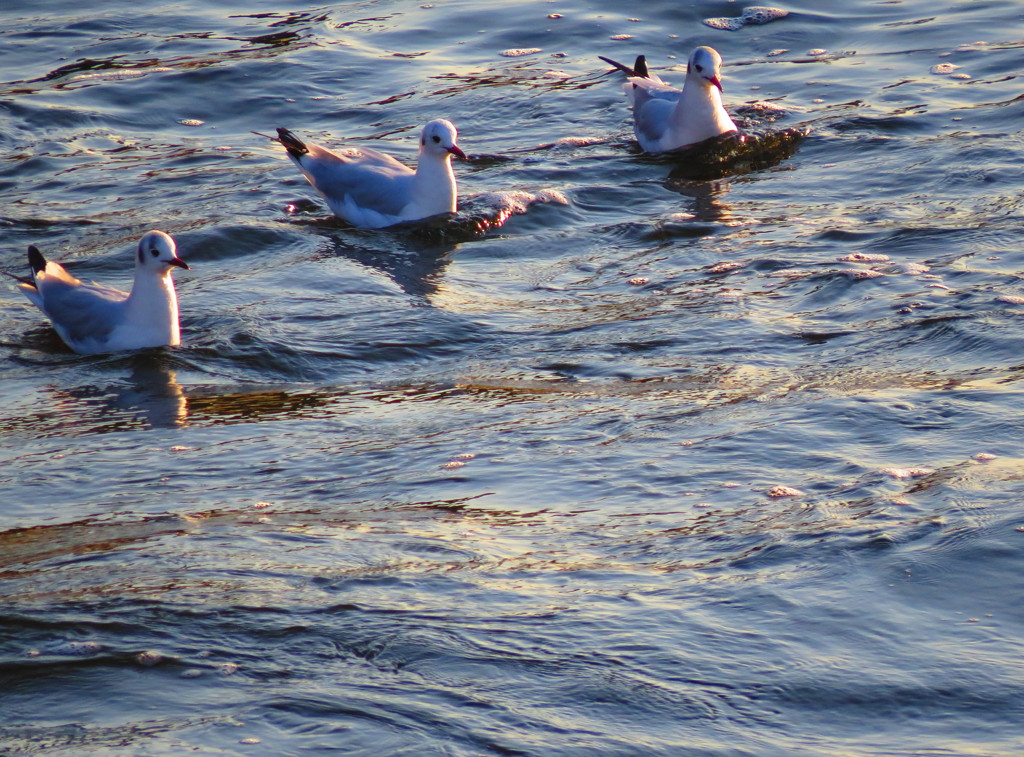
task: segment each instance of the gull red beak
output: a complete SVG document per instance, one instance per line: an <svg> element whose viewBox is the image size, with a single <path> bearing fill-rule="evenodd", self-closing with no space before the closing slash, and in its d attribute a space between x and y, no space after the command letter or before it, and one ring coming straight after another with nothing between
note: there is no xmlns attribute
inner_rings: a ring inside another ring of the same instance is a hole
<svg viewBox="0 0 1024 757"><path fill-rule="evenodd" d="M721 82L718 76L712 76L709 80L711 84L712 84L718 88L720 92L724 92Z"/></svg>
<svg viewBox="0 0 1024 757"><path fill-rule="evenodd" d="M453 145L452 147L446 148L449 153L463 160L467 160L468 159L466 155L457 145Z"/></svg>
<svg viewBox="0 0 1024 757"><path fill-rule="evenodd" d="M190 270L189 266L181 258L175 257L168 261L168 264L174 266L185 269L186 270Z"/></svg>

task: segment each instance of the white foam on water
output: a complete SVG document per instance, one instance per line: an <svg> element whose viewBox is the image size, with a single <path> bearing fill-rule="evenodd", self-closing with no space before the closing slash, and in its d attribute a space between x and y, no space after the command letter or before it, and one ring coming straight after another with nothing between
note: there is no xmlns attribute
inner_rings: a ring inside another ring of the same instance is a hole
<svg viewBox="0 0 1024 757"><path fill-rule="evenodd" d="M805 496L804 492L795 488L781 485L776 485L766 492L769 497L776 498Z"/></svg>
<svg viewBox="0 0 1024 757"><path fill-rule="evenodd" d="M52 654L72 656L83 656L93 654L100 651L103 647L100 643L93 641L68 641L64 642L60 642L49 648L46 651Z"/></svg>
<svg viewBox="0 0 1024 757"><path fill-rule="evenodd" d="M741 28L745 25L744 21L740 18L729 18L720 17L704 19L702 23L714 29L729 31L735 31Z"/></svg>
<svg viewBox="0 0 1024 757"><path fill-rule="evenodd" d="M569 204L568 198L558 190L550 189L543 189L535 192L531 192L523 190L512 190L488 192L477 195L475 199L493 207L497 211L510 211L516 214L521 214L526 212L530 205L537 203L549 203L565 205Z"/></svg>
<svg viewBox="0 0 1024 757"><path fill-rule="evenodd" d="M164 656L158 652L147 650L136 654L134 659L136 663L144 667L152 667L160 663L164 660Z"/></svg>
<svg viewBox="0 0 1024 757"><path fill-rule="evenodd" d="M601 137L564 137L557 140L551 145L553 148L576 147L586 146L603 143L605 139Z"/></svg>
<svg viewBox="0 0 1024 757"><path fill-rule="evenodd" d="M842 262L887 262L891 259L889 256L882 254L860 253L852 253L841 257L837 259Z"/></svg>
<svg viewBox="0 0 1024 757"><path fill-rule="evenodd" d="M743 267L743 264L735 261L723 261L711 266L707 269L709 273L723 273Z"/></svg>
<svg viewBox="0 0 1024 757"><path fill-rule="evenodd" d="M507 57L520 57L535 54L543 50L539 48L517 48L515 49L509 49L498 52L500 56Z"/></svg>
<svg viewBox="0 0 1024 757"><path fill-rule="evenodd" d="M744 23L760 25L784 18L789 15L789 12L778 8L763 6L751 6L743 9L741 17Z"/></svg>
<svg viewBox="0 0 1024 757"><path fill-rule="evenodd" d="M880 471L883 473L897 479L905 479L916 478L931 474L933 470L925 468L887 468Z"/></svg>
<svg viewBox="0 0 1024 757"><path fill-rule="evenodd" d="M144 76L151 73L170 72L175 69L164 67L150 67L141 69L120 69L108 71L92 73L84 73L71 77L70 82L77 82L93 80L105 80L112 81L134 79Z"/></svg>
<svg viewBox="0 0 1024 757"><path fill-rule="evenodd" d="M755 25L762 25L788 16L789 12L778 8L766 6L750 6L743 9L740 16L735 18L721 17L704 19L702 23L711 28L728 31L735 31L748 24Z"/></svg>

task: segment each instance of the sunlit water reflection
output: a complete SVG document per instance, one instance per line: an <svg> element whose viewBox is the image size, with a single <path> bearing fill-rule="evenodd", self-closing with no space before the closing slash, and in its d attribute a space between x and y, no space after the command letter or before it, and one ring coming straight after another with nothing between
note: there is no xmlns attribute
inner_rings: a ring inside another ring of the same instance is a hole
<svg viewBox="0 0 1024 757"><path fill-rule="evenodd" d="M740 9L527 3L510 6L382 2L283 11L274 5L7 7L0 11L3 269L24 275L26 245L35 244L80 276L126 287L126 261L141 230L168 230L193 270L178 277L183 346L130 354L76 357L11 286L0 301L3 352L0 667L0 752L22 754L724 755L1020 754L1021 701L1021 482L1021 124L1019 7L912 2L787 8L789 17L728 33L700 23ZM458 165L460 212L411 226L369 233L336 221L275 146L250 133L286 125L329 145L347 136L412 161L419 127L435 116L453 119L470 160ZM695 44L713 44L724 56L725 103L746 134L703 145L696 155L639 155L619 80L596 56L628 60L641 51L672 82Z"/></svg>

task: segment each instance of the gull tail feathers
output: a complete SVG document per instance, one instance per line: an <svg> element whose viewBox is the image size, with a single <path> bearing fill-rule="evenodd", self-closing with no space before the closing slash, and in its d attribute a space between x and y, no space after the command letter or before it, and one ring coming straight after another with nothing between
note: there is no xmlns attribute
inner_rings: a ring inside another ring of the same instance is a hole
<svg viewBox="0 0 1024 757"><path fill-rule="evenodd" d="M33 272L33 276L20 276L4 271L0 272L19 283L19 287L26 290L37 291L37 286L34 279L34 276L45 270L47 264L45 259L41 252L33 245L28 246L28 260Z"/></svg>
<svg viewBox="0 0 1024 757"><path fill-rule="evenodd" d="M649 72L644 55L639 55L636 59L633 68L603 56L597 56L603 61L622 71L629 77L636 77L649 78Z"/></svg>
<svg viewBox="0 0 1024 757"><path fill-rule="evenodd" d="M293 133L287 129L278 126L277 130L278 136L278 140L292 157L297 159L304 155L309 153L308 147Z"/></svg>
<svg viewBox="0 0 1024 757"><path fill-rule="evenodd" d="M29 245L28 250L28 260L30 265L35 275L45 270L47 264L44 257L37 247L33 245Z"/></svg>
<svg viewBox="0 0 1024 757"><path fill-rule="evenodd" d="M271 140L284 146L289 154L294 158L299 158L303 155L308 154L309 150L305 143L289 130L282 127L277 127L278 136L276 137L259 132L253 131L251 133Z"/></svg>

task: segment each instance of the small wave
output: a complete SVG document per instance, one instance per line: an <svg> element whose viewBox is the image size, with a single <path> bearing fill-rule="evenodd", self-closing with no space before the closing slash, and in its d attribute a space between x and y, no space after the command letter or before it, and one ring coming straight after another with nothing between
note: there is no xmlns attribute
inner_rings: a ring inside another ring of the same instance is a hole
<svg viewBox="0 0 1024 757"><path fill-rule="evenodd" d="M575 147L584 147L602 143L608 140L602 137L581 137L573 136L561 138L549 144L544 146L550 149L561 149Z"/></svg>
<svg viewBox="0 0 1024 757"><path fill-rule="evenodd" d="M166 67L149 67L145 68L139 68L108 70L95 73L86 73L76 75L67 80L69 83L99 80L114 81L119 80L136 79L152 73L172 72L174 69Z"/></svg>
<svg viewBox="0 0 1024 757"><path fill-rule="evenodd" d="M519 190L510 190L487 192L475 195L460 203L459 210L453 214L446 214L422 221L401 224L391 228L397 231L409 230L415 232L416 236L452 242L477 238L504 225L512 216L526 214L532 205L570 205L567 195L556 189L548 188L533 191Z"/></svg>
<svg viewBox="0 0 1024 757"><path fill-rule="evenodd" d="M565 194L555 189L543 189L533 192L522 190L511 190L492 192L487 192L477 196L473 199L489 206L499 213L510 212L514 214L524 214L532 204L551 204L568 205L569 201Z"/></svg>

